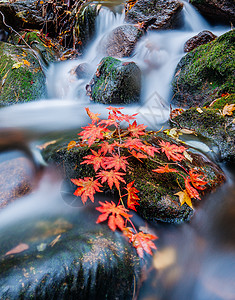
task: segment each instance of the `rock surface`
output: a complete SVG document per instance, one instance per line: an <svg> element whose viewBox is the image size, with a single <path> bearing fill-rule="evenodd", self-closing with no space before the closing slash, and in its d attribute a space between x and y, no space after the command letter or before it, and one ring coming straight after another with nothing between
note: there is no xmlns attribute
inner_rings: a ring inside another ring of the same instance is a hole
<svg viewBox="0 0 235 300"><path fill-rule="evenodd" d="M30 49L23 48L20 46L16 46L8 43L0 42L0 80L1 84L0 95L0 106L4 106L16 103L19 103L31 101L46 97L46 87L45 83L46 79L38 61L33 53Z"/></svg>
<svg viewBox="0 0 235 300"><path fill-rule="evenodd" d="M131 56L131 54L132 54L136 44L139 39L143 34L143 31L137 28L133 25L123 25L118 27L111 31L111 33L104 37L101 41L97 49L106 56L110 56L119 58Z"/></svg>
<svg viewBox="0 0 235 300"><path fill-rule="evenodd" d="M212 32L205 30L203 31L189 39L185 44L184 47L184 52L189 52L193 50L199 46L207 43L213 41L216 37Z"/></svg>
<svg viewBox="0 0 235 300"><path fill-rule="evenodd" d="M235 31L231 30L213 41L207 44L198 47L184 56L180 61L176 68L175 75L172 82L174 95L173 102L174 105L186 107L202 106L205 102L209 101L211 102L225 93L235 93L235 69L234 65L235 57Z"/></svg>
<svg viewBox="0 0 235 300"><path fill-rule="evenodd" d="M232 22L231 23L235 24L235 2L232 0L190 0L190 3L194 5L204 16L208 17L213 20L219 20L228 23Z"/></svg>
<svg viewBox="0 0 235 300"><path fill-rule="evenodd" d="M126 22L140 24L141 27L148 30L168 29L173 28L178 25L179 17L181 11L183 7L183 5L181 2L173 0L163 1L165 0L156 0L152 1L144 0L138 0L135 4L126 14L125 19Z"/></svg>
<svg viewBox="0 0 235 300"><path fill-rule="evenodd" d="M107 57L102 59L93 78L87 87L87 93L93 101L105 104L127 104L131 103L138 102L140 98L141 82L141 72L138 66L133 62L123 62L117 59L111 57Z"/></svg>

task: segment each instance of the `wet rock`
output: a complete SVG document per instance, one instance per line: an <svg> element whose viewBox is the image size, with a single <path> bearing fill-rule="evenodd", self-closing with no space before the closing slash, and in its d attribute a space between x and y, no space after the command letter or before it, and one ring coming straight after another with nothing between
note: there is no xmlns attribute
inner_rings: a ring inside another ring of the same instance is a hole
<svg viewBox="0 0 235 300"><path fill-rule="evenodd" d="M3 42L0 42L0 83L1 87L0 92L0 105L4 106L16 103L28 102L31 101L46 97L46 86L45 81L46 79L38 60L33 52L29 49Z"/></svg>
<svg viewBox="0 0 235 300"><path fill-rule="evenodd" d="M189 39L185 44L184 47L184 52L189 52L201 45L205 44L214 40L216 37L212 32L205 30L203 31Z"/></svg>
<svg viewBox="0 0 235 300"><path fill-rule="evenodd" d="M138 66L133 62L123 62L117 59L111 57L107 57L102 59L93 78L90 83L87 87L87 93L93 101L105 104L118 104L116 103L126 104L138 102L140 98L141 82L141 72Z"/></svg>
<svg viewBox="0 0 235 300"><path fill-rule="evenodd" d="M71 71L75 73L77 78L79 79L83 78L87 78L91 76L91 66L87 63L82 63L80 64L75 68Z"/></svg>
<svg viewBox="0 0 235 300"><path fill-rule="evenodd" d="M143 34L143 31L137 28L133 25L124 25L116 28L109 34L104 38L102 40L99 46L98 47L98 51L101 51L104 55L109 56L116 57L118 58L131 56L136 44L139 39Z"/></svg>
<svg viewBox="0 0 235 300"><path fill-rule="evenodd" d="M207 101L211 102L225 93L234 93L235 89L235 70L234 66L235 54L235 31L231 30L213 41L207 44L198 47L184 56L180 61L176 68L175 75L172 82L174 95L173 102L174 105L186 107L201 106Z"/></svg>
<svg viewBox="0 0 235 300"><path fill-rule="evenodd" d="M0 41L6 42L8 38L8 34L9 36L8 32L2 29L0 29Z"/></svg>
<svg viewBox="0 0 235 300"><path fill-rule="evenodd" d="M230 0L222 0L224 1L218 0L190 0L190 3L194 5L204 16L208 17L213 20L218 22L218 20L221 21L228 23L232 23L235 24L235 2Z"/></svg>
<svg viewBox="0 0 235 300"><path fill-rule="evenodd" d="M0 279L0 298L4 300L9 299L17 299L19 295L23 299L37 298L44 300L51 299L131 299L136 286L140 277L141 263L133 247L117 232L113 233L106 225L103 226L95 223L97 215L86 210L81 211L74 209L69 211L68 207L64 207L63 212L56 215L48 212L43 215L37 214L22 221L14 222L9 226L1 226L0 240L1 244L0 255L0 266L1 270Z"/></svg>
<svg viewBox="0 0 235 300"><path fill-rule="evenodd" d="M205 137L210 139L213 144L219 149L220 159L228 161L235 161L235 125L233 121L235 114L228 115L222 116L223 109L226 104L235 104L235 93L227 96L222 97L214 101L210 107L202 109L202 113L195 108L192 108L185 111L174 119L175 123L184 128L194 129L198 133Z"/></svg>
<svg viewBox="0 0 235 300"><path fill-rule="evenodd" d="M31 162L27 159L23 157L19 157L14 159L13 159L0 163L0 208L4 207L9 203L27 194L32 191L34 174L34 169Z"/></svg>
<svg viewBox="0 0 235 300"><path fill-rule="evenodd" d="M182 176L187 176L186 171L174 164L174 168L178 168L181 173L165 173L159 174L151 171L159 167L157 161L161 161L165 166L169 161L164 153L159 152L153 160L145 159L141 161L133 157L128 158L129 163L125 179L127 183L135 181L135 188L139 191L138 195L140 204L137 208L137 213L146 220L151 221L159 221L171 223L181 223L190 219L193 215L193 211L187 204L180 205L179 198L176 194L186 185ZM62 174L66 181L71 183L70 178L77 178L92 177L96 175L93 168L84 164L80 165L83 160L83 157L90 154L88 147L76 147L67 151L67 146L70 140L66 140L50 146L44 151L43 155L46 161L50 163L55 163L58 167L63 165ZM196 168L202 170L208 183L203 191L199 191L201 196L211 191L225 181L224 172L205 156L198 152L187 150L192 159L192 162L186 159L181 163L185 170ZM147 136L145 140L148 144L159 148L159 141L167 141L179 145L179 143L162 133L151 136ZM110 192L108 186L103 189L107 196ZM130 156L129 152L124 151L121 155ZM193 199L193 204L198 205L200 201ZM74 191L74 185L70 190L71 196ZM118 196L118 192L113 190Z"/></svg>
<svg viewBox="0 0 235 300"><path fill-rule="evenodd" d="M167 29L174 28L178 25L179 21L180 13L183 7L183 5L181 2L172 0L167 1L159 0L150 1L146 0L138 0L135 4L126 14L125 21L131 23L138 23L144 29L150 30Z"/></svg>
<svg viewBox="0 0 235 300"><path fill-rule="evenodd" d="M85 3L79 10L78 17L77 15L74 30L76 38L76 48L80 51L82 52L83 50L88 44L92 39L94 37L95 29L95 21L97 16L99 12L99 10L96 4L87 4Z"/></svg>

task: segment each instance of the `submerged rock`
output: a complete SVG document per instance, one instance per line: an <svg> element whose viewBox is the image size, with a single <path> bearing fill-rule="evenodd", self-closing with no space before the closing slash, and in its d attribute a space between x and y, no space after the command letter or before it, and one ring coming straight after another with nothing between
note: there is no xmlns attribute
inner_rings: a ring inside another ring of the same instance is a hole
<svg viewBox="0 0 235 300"><path fill-rule="evenodd" d="M213 33L207 30L205 30L203 31L189 39L185 44L184 47L184 52L189 52L201 45L205 44L214 40L216 37Z"/></svg>
<svg viewBox="0 0 235 300"><path fill-rule="evenodd" d="M149 30L167 29L174 28L178 25L179 21L180 13L183 7L182 3L178 1L172 0L167 1L161 0L147 1L149 0L138 0L126 13L125 21L131 23L138 23L143 28Z"/></svg>
<svg viewBox="0 0 235 300"><path fill-rule="evenodd" d="M235 161L235 125L233 121L235 115L232 111L230 115L225 114L223 117L223 109L226 104L235 104L235 93L227 96L222 97L214 101L208 108L204 108L200 111L195 108L188 109L178 116L173 119L178 126L185 127L190 129L194 129L196 132L205 137L210 139L213 144L219 149L220 159L228 161Z"/></svg>
<svg viewBox="0 0 235 300"><path fill-rule="evenodd" d="M204 16L208 17L213 20L226 22L227 23L231 22L231 23L235 24L235 2L230 0L222 0L224 1L218 0L190 0L190 3L194 5Z"/></svg>
<svg viewBox="0 0 235 300"><path fill-rule="evenodd" d="M180 61L176 68L175 75L172 82L174 95L173 104L180 106L192 107L195 106L201 106L208 101L212 102L215 99L220 97L224 93L235 93L235 70L234 66L235 56L235 31L231 30L213 41L207 44L198 47L184 56Z"/></svg>
<svg viewBox="0 0 235 300"><path fill-rule="evenodd" d="M106 225L102 226L95 223L97 215L86 210L77 210L73 209L69 211L65 206L62 212L58 214L45 212L43 216L38 213L32 217L19 221L12 221L12 225L5 226L1 225L0 241L1 245L0 254L0 267L1 271L0 278L0 296L1 300L12 299L28 299L35 298L44 300L55 299L131 299L141 272L141 263L133 247L117 232L113 233Z"/></svg>
<svg viewBox="0 0 235 300"><path fill-rule="evenodd" d="M151 171L159 167L158 160L164 165L170 162L164 153L158 152L154 159L145 159L139 160L132 156L128 160L129 163L125 179L127 183L135 181L134 187L139 191L138 195L140 199L139 201L140 205L136 207L138 214L146 220L151 221L160 221L172 223L180 223L188 220L193 216L193 211L189 206L185 204L181 206L177 193L182 190L185 184L183 177L188 175L185 170L189 170L193 168L203 172L208 183L203 191L199 193L203 195L213 190L222 183L225 179L223 171L205 156L200 153L194 153L188 150L189 158L182 161L183 169L175 164L169 167L177 168L179 172L169 173L156 173ZM76 147L70 150L66 150L69 140L49 146L43 154L46 161L50 163L54 163L58 166L63 166L62 175L70 184L69 189L72 196L75 188L70 181L71 178L77 178L92 177L96 175L93 168L84 164L80 165L83 160L83 157L91 153L88 147ZM162 133L157 133L159 134L147 136L145 141L148 145L152 145L159 148L159 142L163 140L171 143L179 145L176 141ZM124 151L122 156L130 156L130 153ZM199 201L194 199L192 204L199 205ZM107 196L109 192L108 186L104 190ZM96 145L94 149L97 151Z"/></svg>
<svg viewBox="0 0 235 300"><path fill-rule="evenodd" d="M35 100L46 97L46 85L45 83L46 79L38 60L33 52L29 49L23 48L20 46L13 45L8 43L0 42L0 80L1 84L0 95L0 106L4 106L17 103L27 102Z"/></svg>
<svg viewBox="0 0 235 300"><path fill-rule="evenodd" d="M118 27L111 31L111 33L104 37L101 41L99 46L98 47L98 51L101 51L104 55L109 56L118 57L118 58L131 56L130 55L132 54L136 44L139 39L143 34L143 31L137 28L133 25L123 25Z"/></svg>
<svg viewBox="0 0 235 300"><path fill-rule="evenodd" d="M138 66L133 62L123 62L119 60L112 57L107 57L102 59L93 78L87 87L87 93L93 101L105 104L127 104L137 102L140 100L141 82L141 72Z"/></svg>

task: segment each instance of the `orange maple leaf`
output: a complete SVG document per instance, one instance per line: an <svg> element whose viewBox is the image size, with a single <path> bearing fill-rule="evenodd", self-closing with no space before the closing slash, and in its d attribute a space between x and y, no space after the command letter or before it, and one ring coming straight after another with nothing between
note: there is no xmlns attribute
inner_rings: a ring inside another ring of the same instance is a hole
<svg viewBox="0 0 235 300"><path fill-rule="evenodd" d="M71 179L71 180L74 184L78 186L78 187L74 193L75 196L81 196L81 199L84 205L89 197L92 202L94 202L94 194L97 192L103 192L98 188L103 186L98 182L98 179L94 180L94 179L90 177L86 177L83 179Z"/></svg>
<svg viewBox="0 0 235 300"><path fill-rule="evenodd" d="M104 157L107 153L113 154L111 153L114 151L114 147L119 145L117 144L119 143L114 142L116 143L111 143L110 145L107 141L103 141L101 145L101 149L100 149L103 154Z"/></svg>
<svg viewBox="0 0 235 300"><path fill-rule="evenodd" d="M182 153L187 149L183 146L178 146L175 144L171 144L168 142L160 141L159 144L161 147L162 152L166 152L165 153L167 157L169 159L167 160L180 161L186 158L183 156L185 155L179 154Z"/></svg>
<svg viewBox="0 0 235 300"><path fill-rule="evenodd" d="M194 187L199 190L203 190L207 187L203 186L205 185L209 182L204 180L205 178L202 173L198 173L196 170L192 169L190 169L189 172L191 182Z"/></svg>
<svg viewBox="0 0 235 300"><path fill-rule="evenodd" d="M148 158L147 155L140 153L142 152L137 152L134 150L133 150L129 151L129 152L132 156L136 158L141 162L142 162L141 159L141 158L145 159Z"/></svg>
<svg viewBox="0 0 235 300"><path fill-rule="evenodd" d="M96 139L103 139L104 137L104 132L111 132L106 127L102 126L97 126L94 124L90 124L87 126L81 128L85 129L78 134L82 136L82 141L88 140L88 143L89 147L93 144Z"/></svg>
<svg viewBox="0 0 235 300"><path fill-rule="evenodd" d="M139 191L133 186L134 182L133 180L132 182L131 182L127 184L127 188L124 189L126 189L128 193L127 204L128 208L129 208L136 211L135 205L140 205L137 201L141 199L137 196L136 192L137 194ZM126 196L125 194L124 196Z"/></svg>
<svg viewBox="0 0 235 300"><path fill-rule="evenodd" d="M92 164L94 168L95 172L97 172L99 168L104 167L105 169L105 160L106 158L102 155L101 150L100 148L97 152L91 149L90 149L93 154L94 155L88 155L83 158L87 160L85 160L80 164Z"/></svg>
<svg viewBox="0 0 235 300"><path fill-rule="evenodd" d="M126 171L126 167L129 163L127 162L127 158L129 158L124 156L120 156L117 154L112 155L114 156L109 157L105 157L104 164L105 165L105 169L110 169L114 168L116 172L117 171L121 169L124 169L122 170Z"/></svg>
<svg viewBox="0 0 235 300"><path fill-rule="evenodd" d="M197 198L198 200L202 200L201 199L197 190L190 185L191 180L189 176L187 176L185 180L185 185L186 191L187 191L189 196L192 198Z"/></svg>
<svg viewBox="0 0 235 300"><path fill-rule="evenodd" d="M121 145L121 147L122 147L132 150L132 149L141 150L142 147L146 147L145 146L140 139L136 138L132 138L130 137L126 139Z"/></svg>
<svg viewBox="0 0 235 300"><path fill-rule="evenodd" d="M105 203L101 202L98 203L102 206L96 208L98 211L102 213L98 218L96 222L97 223L104 222L109 217L108 221L108 225L111 230L114 231L115 231L117 227L121 229L119 230L123 230L124 226L124 221L123 217L128 220L133 216L126 213L129 211L122 205L118 205L116 206L114 202L108 203L110 202L105 201ZM111 216L108 215L112 214L111 215Z"/></svg>
<svg viewBox="0 0 235 300"><path fill-rule="evenodd" d="M167 173L174 172L178 172L178 170L169 168L169 165L168 164L163 167L159 167L156 169L152 170L153 172L160 173Z"/></svg>
<svg viewBox="0 0 235 300"><path fill-rule="evenodd" d="M94 124L94 123L99 121L101 119L97 117L101 115L98 113L96 113L96 114L90 111L88 107L85 107L85 109L88 115L92 121L92 124Z"/></svg>
<svg viewBox="0 0 235 300"><path fill-rule="evenodd" d="M110 188L111 190L114 183L117 189L119 189L120 183L121 182L126 183L124 179L120 176L122 176L126 174L122 172L118 172L113 170L105 171L107 170L101 170L97 175L98 178L102 180L101 182L103 183L107 181Z"/></svg>
<svg viewBox="0 0 235 300"><path fill-rule="evenodd" d="M157 248L153 242L152 241L152 240L156 240L158 237L154 235L150 234L146 234L142 232L137 233L135 234L133 233L133 229L129 227L123 229L123 234L129 238L129 240L136 249L137 251L137 253L142 259L144 255L144 251L149 254L152 255L152 250L150 249L154 249L156 250Z"/></svg>
<svg viewBox="0 0 235 300"><path fill-rule="evenodd" d="M127 129L129 132L131 136L138 138L138 137L146 134L145 132L145 128L148 126L144 126L144 124L137 125L136 119L132 124L129 124L129 127Z"/></svg>

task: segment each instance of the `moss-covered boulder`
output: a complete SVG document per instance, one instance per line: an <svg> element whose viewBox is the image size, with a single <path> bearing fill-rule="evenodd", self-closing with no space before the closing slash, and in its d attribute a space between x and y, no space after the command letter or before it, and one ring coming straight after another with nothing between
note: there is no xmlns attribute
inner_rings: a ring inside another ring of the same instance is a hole
<svg viewBox="0 0 235 300"><path fill-rule="evenodd" d="M235 31L231 30L213 41L207 44L198 47L183 57L176 68L175 75L172 83L174 96L173 103L178 106L183 106L190 107L203 105L207 101L212 101L225 93L235 93L235 69L234 65L235 57Z"/></svg>
<svg viewBox="0 0 235 300"><path fill-rule="evenodd" d="M235 24L235 2L230 0L222 0L224 1L218 0L190 0L190 3L196 7L204 16L208 17L214 21L222 21L226 23L231 23Z"/></svg>
<svg viewBox="0 0 235 300"><path fill-rule="evenodd" d="M99 51L106 56L110 56L119 58L131 56L134 50L136 44L139 39L143 34L143 31L137 28L133 25L126 24L118 27L111 31L108 35L103 38L98 46L97 50Z"/></svg>
<svg viewBox="0 0 235 300"><path fill-rule="evenodd" d="M106 57L101 60L98 66L97 70L94 76L87 87L87 93L93 101L105 104L128 104L140 101L141 81L141 72L138 66L133 62L123 62L119 60L112 57Z"/></svg>
<svg viewBox="0 0 235 300"><path fill-rule="evenodd" d="M181 205L177 193L184 189L185 183L184 178L187 178L187 173L190 169L199 170L203 172L208 183L203 191L199 194L203 195L214 189L223 182L225 178L222 171L211 161L205 156L200 153L188 151L189 157L181 162L182 168L176 164L170 165L179 172L167 173L161 173L151 172L159 167L159 160L162 165L170 163L165 154L159 151L153 159L142 159L142 161L134 157L130 157L130 152L123 150L122 155L128 157L129 164L125 178L127 183L135 181L135 187L139 191L138 195L140 199L140 205L136 207L138 214L148 221L160 221L172 223L180 223L190 219L193 214L193 210L186 204ZM84 156L91 154L90 150L86 147L75 147L70 150L67 149L69 139L64 139L53 145L47 147L43 154L44 158L50 163L56 164L58 167L63 166L61 169L62 175L66 180L68 189L67 193L73 194L75 187L69 179L76 178L92 177L96 175L94 169L89 165L80 164L83 160ZM145 138L145 143L159 148L159 141L163 141L179 145L175 140L162 133L154 135L150 135ZM104 191L108 195L110 192L108 184ZM194 199L193 204L198 205L199 201ZM114 192L118 198L118 194L114 188ZM126 194L125 189L122 194ZM76 196L73 196L75 202ZM98 151L95 146L94 150Z"/></svg>
<svg viewBox="0 0 235 300"><path fill-rule="evenodd" d="M234 119L235 115L234 111L227 112L232 114L226 114L226 104L229 105L235 104L235 94L231 94L217 99L207 108L198 109L194 108L189 109L185 111L181 114L173 119L174 125L195 130L197 132L203 136L210 139L213 144L219 149L219 153L222 160L231 161L235 162L235 126Z"/></svg>
<svg viewBox="0 0 235 300"><path fill-rule="evenodd" d="M4 106L12 104L17 103L27 102L39 99L46 96L46 88L45 81L46 79L38 60L33 52L29 49L23 48L20 46L13 45L8 43L0 42L0 80L1 84L0 95L0 105Z"/></svg>
<svg viewBox="0 0 235 300"><path fill-rule="evenodd" d="M134 5L133 4L129 10L127 5L127 10L125 18L125 21L129 23L137 23L141 24L141 27L147 30L169 29L177 27L179 22L180 17L180 13L184 5L180 1L170 0L171 1L157 0L151 1L145 0L138 0Z"/></svg>
<svg viewBox="0 0 235 300"><path fill-rule="evenodd" d="M95 223L98 212L85 210L63 208L63 212L57 214L51 212L37 213L33 216L16 221L12 217L10 225L1 225L0 236L1 247L0 252L0 296L1 300L14 299L100 299L131 299L140 277L141 269L141 262L132 246L117 232L113 233L106 225L102 226Z"/></svg>

